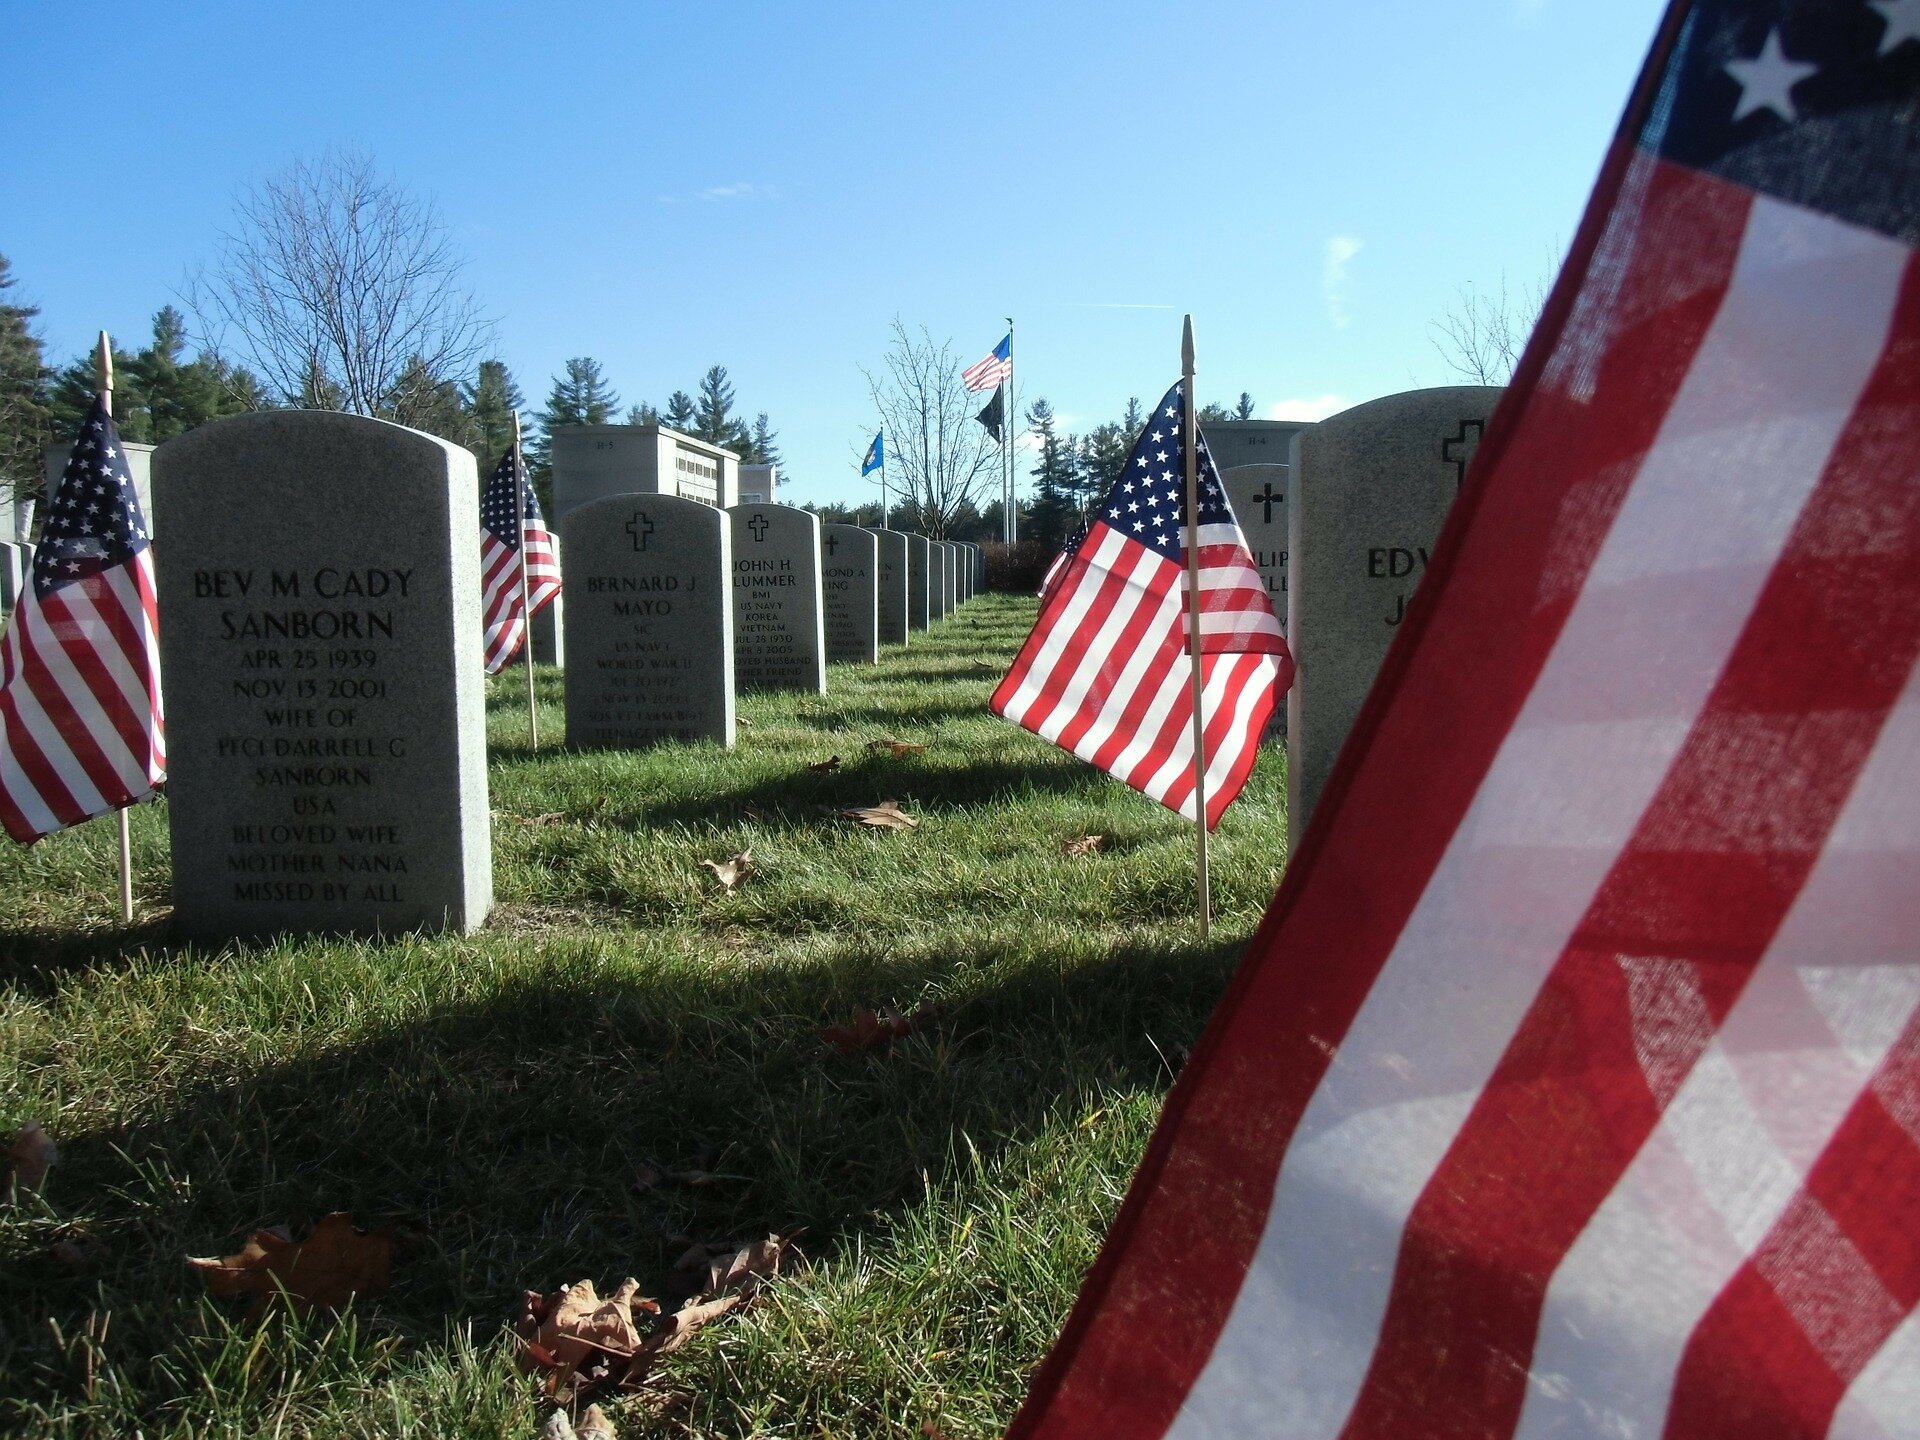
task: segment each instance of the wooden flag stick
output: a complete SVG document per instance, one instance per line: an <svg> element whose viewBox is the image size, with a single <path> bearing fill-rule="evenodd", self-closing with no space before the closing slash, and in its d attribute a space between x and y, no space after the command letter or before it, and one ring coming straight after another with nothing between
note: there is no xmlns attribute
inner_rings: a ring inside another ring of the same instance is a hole
<svg viewBox="0 0 1920 1440"><path fill-rule="evenodd" d="M123 924L131 924L134 915L131 858L130 827L128 807L122 806L116 810L120 911ZM112 409L113 375L109 334L103 330L99 335L96 353L96 381L104 406L110 416Z"/></svg>
<svg viewBox="0 0 1920 1440"><path fill-rule="evenodd" d="M1203 709L1204 683L1201 630L1201 606L1198 531L1198 449L1197 404L1194 382L1194 341L1191 314L1184 317L1182 342L1183 408L1182 436L1185 464L1186 529L1184 539L1193 718L1194 801L1196 809L1196 857L1200 934L1203 941L1210 937L1211 908L1207 811L1205 720Z"/></svg>
<svg viewBox="0 0 1920 1440"><path fill-rule="evenodd" d="M519 412L514 409L514 464L519 564L524 626L523 649L531 743L532 750L538 752L539 740L535 688L535 665L532 609L526 539L526 499L520 488L524 465Z"/></svg>

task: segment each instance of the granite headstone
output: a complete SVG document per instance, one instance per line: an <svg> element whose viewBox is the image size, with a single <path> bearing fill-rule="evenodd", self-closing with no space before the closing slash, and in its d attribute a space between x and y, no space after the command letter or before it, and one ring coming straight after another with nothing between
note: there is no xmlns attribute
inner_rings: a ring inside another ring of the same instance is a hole
<svg viewBox="0 0 1920 1440"><path fill-rule="evenodd" d="M1286 489L1288 610L1285 623L1298 672L1287 702L1289 828L1295 839L1302 833L1427 565L1430 553L1502 389L1464 386L1411 391L1365 403L1318 423L1294 436Z"/></svg>
<svg viewBox="0 0 1920 1440"><path fill-rule="evenodd" d="M563 588L535 613L530 628L535 664L565 667L565 645L564 614L566 597L563 580ZM551 533L550 538L557 566L564 568L562 541L557 533Z"/></svg>
<svg viewBox="0 0 1920 1440"><path fill-rule="evenodd" d="M563 587L571 599L565 622L567 743L576 747L640 748L663 742L710 740L729 747L735 739L735 716L730 529L726 513L696 500L653 494L632 494L585 502L563 518Z"/></svg>
<svg viewBox="0 0 1920 1440"><path fill-rule="evenodd" d="M890 530L870 531L875 536L877 548L877 622L879 643L889 645L906 645L909 639L909 578L908 537L902 532Z"/></svg>
<svg viewBox="0 0 1920 1440"><path fill-rule="evenodd" d="M811 512L774 503L735 506L727 512L731 520L735 674L739 689L799 689L825 693L824 626L821 586L820 521Z"/></svg>
<svg viewBox="0 0 1920 1440"><path fill-rule="evenodd" d="M877 663L878 657L878 540L872 532L851 525L835 524L822 527L822 587L827 660L831 662Z"/></svg>
<svg viewBox="0 0 1920 1440"><path fill-rule="evenodd" d="M11 612L16 606L30 572L32 551L30 547L9 541L0 541L0 612Z"/></svg>
<svg viewBox="0 0 1920 1440"><path fill-rule="evenodd" d="M933 615L933 582L931 546L925 535L907 534L909 561L908 619L911 630L928 631Z"/></svg>
<svg viewBox="0 0 1920 1440"><path fill-rule="evenodd" d="M154 507L167 543L155 546L164 699L169 727L169 807L176 923L189 935L212 939L286 932L388 934L424 928L474 931L491 909L492 877L484 718L478 488L471 452L430 435L352 414L289 410L249 414L211 422L164 444L153 457Z"/></svg>
<svg viewBox="0 0 1920 1440"><path fill-rule="evenodd" d="M1285 502L1288 467L1284 464L1262 463L1236 466L1220 473L1237 521L1247 541L1252 557L1265 583L1266 593L1283 630L1287 622L1287 518ZM1268 725L1268 735L1285 735L1285 705L1276 705Z"/></svg>
<svg viewBox="0 0 1920 1440"><path fill-rule="evenodd" d="M928 544L928 583L929 617L932 622L944 619L951 610L949 572L951 561L950 550L943 542L929 539Z"/></svg>

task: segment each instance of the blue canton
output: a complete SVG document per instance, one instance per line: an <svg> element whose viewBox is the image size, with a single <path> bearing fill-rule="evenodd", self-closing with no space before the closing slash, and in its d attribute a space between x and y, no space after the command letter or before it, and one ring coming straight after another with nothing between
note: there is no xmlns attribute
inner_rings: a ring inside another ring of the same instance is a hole
<svg viewBox="0 0 1920 1440"><path fill-rule="evenodd" d="M1155 408L1130 453L1124 476L1113 486L1102 505L1101 517L1108 526L1175 562L1183 561L1185 458L1182 439L1184 404L1181 385L1176 384ZM1234 523L1231 510L1203 436L1199 442L1199 525Z"/></svg>
<svg viewBox="0 0 1920 1440"><path fill-rule="evenodd" d="M44 598L67 584L86 579L127 562L150 545L150 537L117 430L105 405L97 398L48 507L39 548L35 552L33 578L36 593Z"/></svg>
<svg viewBox="0 0 1920 1440"><path fill-rule="evenodd" d="M515 510L516 491L525 498L525 521L531 526L540 522L542 518L536 495L528 481L524 464L516 465L517 452L510 448L498 464L482 496L482 526L508 549L518 549L520 526Z"/></svg>

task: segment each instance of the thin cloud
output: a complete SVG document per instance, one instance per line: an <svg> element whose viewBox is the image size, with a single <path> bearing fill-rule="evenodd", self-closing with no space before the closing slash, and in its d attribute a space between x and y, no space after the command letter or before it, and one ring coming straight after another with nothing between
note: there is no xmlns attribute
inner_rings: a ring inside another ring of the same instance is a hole
<svg viewBox="0 0 1920 1440"><path fill-rule="evenodd" d="M1350 264L1363 248L1363 242L1357 237L1336 234L1327 241L1322 278L1322 287L1330 322L1336 330L1345 328L1351 321L1346 309Z"/></svg>
<svg viewBox="0 0 1920 1440"><path fill-rule="evenodd" d="M1511 0L1511 16L1514 23L1521 28L1530 29L1537 27L1548 7L1549 0Z"/></svg>
<svg viewBox="0 0 1920 1440"><path fill-rule="evenodd" d="M742 181L708 187L694 192L689 196L661 195L657 197L661 204L678 204L685 198L704 203L720 203L760 199L779 199L781 191L775 186Z"/></svg>
<svg viewBox="0 0 1920 1440"><path fill-rule="evenodd" d="M1304 422L1317 422L1350 407L1350 402L1341 395L1329 393L1318 396L1289 399L1272 403L1268 407L1267 419Z"/></svg>

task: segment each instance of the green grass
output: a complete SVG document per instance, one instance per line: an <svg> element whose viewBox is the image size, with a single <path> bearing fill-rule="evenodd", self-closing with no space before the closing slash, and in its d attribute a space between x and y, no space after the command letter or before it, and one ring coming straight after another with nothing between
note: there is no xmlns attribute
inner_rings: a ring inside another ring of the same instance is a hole
<svg viewBox="0 0 1920 1440"><path fill-rule="evenodd" d="M42 1203L0 1213L0 1431L62 1437L532 1436L542 1411L501 1337L522 1289L635 1276L659 1294L686 1236L719 1240L803 1229L807 1266L666 1362L649 1393L617 1407L624 1434L919 1437L927 1420L951 1438L998 1435L1061 1322L1149 1133L1162 1096L1273 889L1285 856L1282 759L1268 753L1215 840L1216 941L1194 938L1190 826L985 710L986 698L1032 619L1032 602L986 595L876 668L835 667L829 696L749 695L737 748L530 754L518 675L495 683L489 700L497 914L476 937L189 948L168 941L165 815L147 806L134 815L140 923L117 924L110 823L0 853L0 1133L39 1117L63 1148ZM410 1235L390 1292L343 1318L250 1325L205 1297L182 1257L227 1252L256 1224L309 1221L337 1208ZM840 1056L818 1038L857 1007L931 1003L943 1016L884 1055ZM642 1161L673 1167L704 1161L733 1178L698 1190L633 1188ZM867 831L827 812L895 798L923 822L909 833ZM751 846L760 874L730 896L697 864ZM562 734L561 675L540 675L543 734ZM1110 837L1105 853L1068 861L1060 843L1089 832ZM927 744L897 759L865 748L880 736ZM77 1267L51 1254L62 1239L84 1247ZM837 772L803 769L837 753Z"/></svg>

